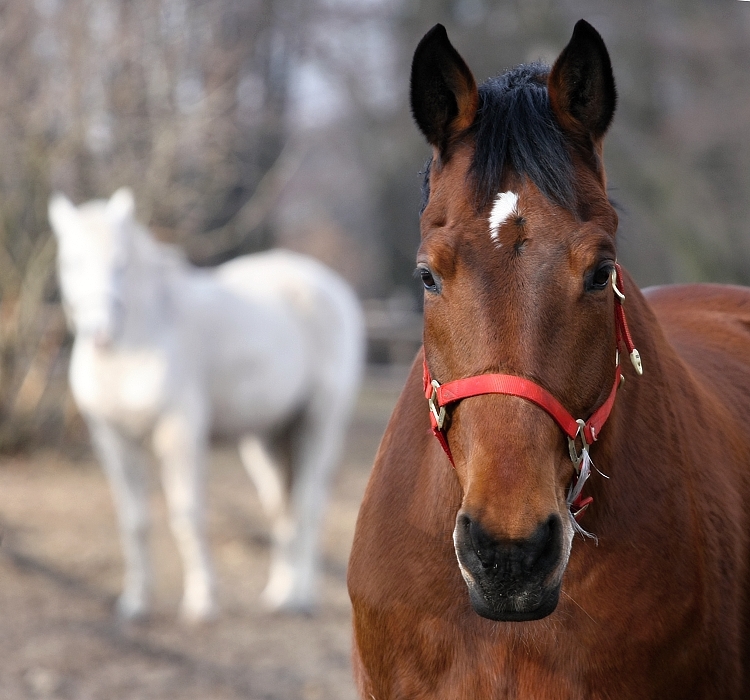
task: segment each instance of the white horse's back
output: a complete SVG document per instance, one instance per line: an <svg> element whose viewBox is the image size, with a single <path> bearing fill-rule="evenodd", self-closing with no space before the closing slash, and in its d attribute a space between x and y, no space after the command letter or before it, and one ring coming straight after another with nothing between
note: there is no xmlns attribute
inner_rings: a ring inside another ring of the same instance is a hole
<svg viewBox="0 0 750 700"><path fill-rule="evenodd" d="M295 318L298 325L306 330L306 341L312 345L307 349L316 362L315 376L317 382L332 382L341 387L343 393L356 394L361 376L364 348L364 323L360 305L352 290L338 275L315 259L286 250L273 250L267 252L237 258L218 267L215 272L220 283L244 299L265 304L279 301Z"/></svg>
<svg viewBox="0 0 750 700"><path fill-rule="evenodd" d="M327 392L344 413L349 411L358 389L362 369L364 328L359 303L349 286L337 275L314 259L285 250L272 251L239 257L209 270L188 269L173 286L177 314L183 318L182 343L192 350L192 360L201 366L209 393L211 432L217 436L234 437L247 433L248 427L259 433L278 426L301 410L312 395Z"/></svg>

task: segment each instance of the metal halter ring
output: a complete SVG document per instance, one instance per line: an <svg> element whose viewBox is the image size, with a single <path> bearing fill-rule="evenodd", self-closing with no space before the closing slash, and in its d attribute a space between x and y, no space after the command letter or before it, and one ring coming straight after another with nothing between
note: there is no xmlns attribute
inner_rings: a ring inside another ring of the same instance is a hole
<svg viewBox="0 0 750 700"><path fill-rule="evenodd" d="M585 422L582 418L576 421L578 428L576 435L572 438L568 437L569 456L575 468L576 472L580 472L580 465L585 453L588 452L589 446L586 440L584 432L585 426ZM578 452L576 445L576 440L580 437L582 445L580 452Z"/></svg>
<svg viewBox="0 0 750 700"><path fill-rule="evenodd" d="M442 430L446 414L446 410L444 406L443 407L439 406L437 392L440 386L439 382L436 380L431 380L432 394L428 401L429 408L435 420L436 424L438 430Z"/></svg>

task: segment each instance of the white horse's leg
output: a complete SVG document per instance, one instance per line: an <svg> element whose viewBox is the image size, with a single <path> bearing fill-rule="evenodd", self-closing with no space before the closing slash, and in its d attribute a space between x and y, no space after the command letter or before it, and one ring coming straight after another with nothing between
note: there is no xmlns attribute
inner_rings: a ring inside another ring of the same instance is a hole
<svg viewBox="0 0 750 700"><path fill-rule="evenodd" d="M265 604L273 609L278 608L293 587L294 579L293 567L282 553L284 543L288 543L293 533L294 524L289 514L289 496L287 484L288 480L289 465L285 463L280 452L270 440L250 433L240 440L239 450L242 461L255 486L264 510L271 521L272 544L270 573L268 582L261 596Z"/></svg>
<svg viewBox="0 0 750 700"><path fill-rule="evenodd" d="M319 543L321 526L327 502L330 478L340 456L347 425L348 407L339 406L340 399L333 391L329 394L319 391L307 407L293 433L291 479L288 508L274 522L274 543L269 581L264 593L264 599L272 608L293 611L310 611L316 603L320 550Z"/></svg>
<svg viewBox="0 0 750 700"><path fill-rule="evenodd" d="M154 449L161 463L163 485L170 516L170 524L183 562L184 585L181 614L186 620L197 621L210 619L216 615L214 578L207 547L205 527L206 436L202 425L197 421L192 421L181 412L167 413L157 424L153 438Z"/></svg>
<svg viewBox="0 0 750 700"><path fill-rule="evenodd" d="M118 516L125 568L123 591L118 600L118 613L127 620L145 616L149 609L149 598L152 580L152 574L148 550L148 529L149 525L147 477L142 449L136 442L128 438L109 425L99 420L89 419L88 424L93 443L109 481Z"/></svg>
<svg viewBox="0 0 750 700"><path fill-rule="evenodd" d="M270 447L268 441L255 434L249 434L242 437L239 443L239 453L244 466L254 484L263 508L269 518L274 519L280 515L286 506L286 492L284 470L279 460Z"/></svg>

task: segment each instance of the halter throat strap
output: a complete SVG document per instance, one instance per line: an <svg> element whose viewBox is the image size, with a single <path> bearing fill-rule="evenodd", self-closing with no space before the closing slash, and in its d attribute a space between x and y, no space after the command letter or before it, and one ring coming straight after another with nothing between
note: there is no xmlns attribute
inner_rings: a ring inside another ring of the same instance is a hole
<svg viewBox="0 0 750 700"><path fill-rule="evenodd" d="M568 438L570 455L577 473L584 453L597 439L612 410L618 389L623 379L620 369L619 348L624 344L638 376L643 373L640 356L633 343L623 307L625 297L622 291L622 275L620 267L617 263L611 277L614 294L616 341L616 369L613 385L606 399L587 420L577 419L548 391L534 382L519 376L504 374L484 374L452 381L442 384L432 378L425 358L423 362L423 376L425 396L428 401L432 431L454 467L455 465L448 442L445 428L446 406L466 398L487 394L502 394L526 399L546 411L555 421ZM575 443L580 437L583 447L579 453Z"/></svg>

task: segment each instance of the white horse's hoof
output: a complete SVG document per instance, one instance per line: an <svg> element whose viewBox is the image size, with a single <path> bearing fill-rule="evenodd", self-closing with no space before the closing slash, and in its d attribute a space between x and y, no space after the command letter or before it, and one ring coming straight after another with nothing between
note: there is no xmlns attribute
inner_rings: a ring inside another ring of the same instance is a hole
<svg viewBox="0 0 750 700"><path fill-rule="evenodd" d="M310 596L295 595L292 591L281 595L277 589L267 586L261 595L261 600L265 608L269 611L288 614L313 615L317 608L316 601Z"/></svg>
<svg viewBox="0 0 750 700"><path fill-rule="evenodd" d="M180 619L184 622L190 624L199 624L211 622L216 620L218 616L218 607L214 602L210 602L198 605L188 605L183 601L180 610Z"/></svg>
<svg viewBox="0 0 750 700"><path fill-rule="evenodd" d="M123 620L136 622L145 620L149 614L149 605L142 599L136 598L123 594L118 599L116 607L118 617Z"/></svg>
<svg viewBox="0 0 750 700"><path fill-rule="evenodd" d="M271 612L282 615L290 615L306 617L314 617L318 609L317 605L311 601L298 601L290 600L272 606L266 603L267 609Z"/></svg>

